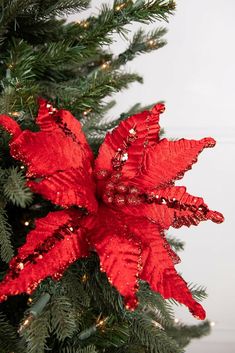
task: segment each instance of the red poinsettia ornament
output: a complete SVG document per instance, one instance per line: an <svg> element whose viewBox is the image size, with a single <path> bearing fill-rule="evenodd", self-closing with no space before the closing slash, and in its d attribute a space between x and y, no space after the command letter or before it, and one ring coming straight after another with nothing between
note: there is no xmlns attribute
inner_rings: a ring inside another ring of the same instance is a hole
<svg viewBox="0 0 235 353"><path fill-rule="evenodd" d="M89 250L96 250L100 258L101 270L106 272L109 280L124 297L127 308L134 309L137 304L136 294L139 279L147 281L153 290L158 292L165 298L172 298L187 306L194 315L201 319L205 319L205 312L201 305L194 300L184 280L177 274L174 265L180 261L165 239L164 231L171 226L176 227L196 225L201 221L209 219L217 223L223 222L223 216L218 212L209 210L202 198L189 195L184 187L174 185L174 181L182 178L184 174L197 160L198 154L205 148L215 146L215 141L211 138L205 138L199 141L182 139L177 141L159 140L159 116L164 110L164 104L158 104L150 111L145 111L130 117L121 123L112 133L108 133L100 148L98 156L94 163L91 150L81 129L80 123L67 110L58 110L41 98L36 122L40 128L40 132L23 131L13 119L4 115L0 115L0 124L11 134L10 151L12 156L26 165L28 185L32 190L55 204L64 207L61 211L51 212L45 217L36 221L35 229L29 232L26 243L18 251L18 255L11 260L8 273L0 285L0 300L5 300L8 296L23 293L31 293L46 276L58 279L69 265L75 260L89 255Z"/></svg>

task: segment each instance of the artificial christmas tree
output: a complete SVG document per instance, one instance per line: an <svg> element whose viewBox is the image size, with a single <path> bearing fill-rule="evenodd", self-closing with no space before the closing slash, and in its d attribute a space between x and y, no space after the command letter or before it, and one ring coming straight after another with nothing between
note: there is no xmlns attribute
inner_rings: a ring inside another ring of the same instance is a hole
<svg viewBox="0 0 235 353"><path fill-rule="evenodd" d="M210 219L218 223L223 220L222 215L209 209L202 199L188 194L184 187L174 187L174 180L182 178L185 171L190 168L203 148L214 146L214 139L168 141L160 138L159 116L165 109L161 103L141 113L138 105L112 123L101 122L113 102L104 103L104 98L136 81L142 81L138 75L125 73L119 69L140 53L160 48L165 43L162 37L166 31L161 28L146 34L140 29L134 36L128 48L116 57L103 49L103 45L112 43L112 34L116 32L127 35L125 25L133 21L148 23L154 19L165 19L175 8L174 1L114 1L112 8L104 4L98 17L90 17L79 23L66 23L57 17L81 10L88 6L88 1L2 1L1 38L1 69L2 87L0 100L1 114L1 199L0 236L2 261L6 262L1 273L0 298L3 302L0 326L0 347L2 352L42 353L49 349L53 352L180 352L192 337L199 337L209 331L209 322L189 328L175 322L168 298L187 305L192 313L202 319L206 316L203 309L197 301L206 295L200 288L189 288L173 267L179 259L172 249L182 248L182 243L172 239L166 240L164 232L171 225L175 227L197 225L200 221ZM103 140L106 132L120 123L118 127ZM93 154L100 149L94 164ZM18 253L12 255L19 246Z"/></svg>

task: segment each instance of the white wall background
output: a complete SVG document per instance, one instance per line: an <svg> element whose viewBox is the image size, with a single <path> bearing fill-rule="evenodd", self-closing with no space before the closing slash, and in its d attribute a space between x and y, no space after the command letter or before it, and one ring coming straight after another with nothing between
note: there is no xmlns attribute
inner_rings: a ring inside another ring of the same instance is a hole
<svg viewBox="0 0 235 353"><path fill-rule="evenodd" d="M223 212L227 221L221 225L217 225L210 222L205 222L194 228L177 230L172 229L171 233L186 241L186 250L181 255L182 263L178 267L186 280L205 285L210 296L204 303L209 319L216 323L211 335L199 341L194 341L186 351L190 353L202 352L211 353L235 353L235 233L234 209L235 195L234 191L235 173L235 96L235 50L234 45L235 23L234 19L235 7L235 0L183 0L177 1L177 12L167 25L169 31L167 35L168 45L159 51L138 58L129 64L129 70L138 72L144 76L144 85L134 84L130 90L116 95L118 103L112 114L117 114L125 110L137 102L146 104L165 99L168 108L162 118L162 125L166 131L166 136L175 137L199 138L212 135L218 142L217 146L213 149L205 150L199 158L199 162L189 171L180 184L188 186L188 191L195 195L204 197L210 208ZM178 318L187 322L196 323L187 312L186 307L176 311ZM124 41L120 39L115 46L116 52L125 46ZM97 0L92 2L94 14L102 2Z"/></svg>

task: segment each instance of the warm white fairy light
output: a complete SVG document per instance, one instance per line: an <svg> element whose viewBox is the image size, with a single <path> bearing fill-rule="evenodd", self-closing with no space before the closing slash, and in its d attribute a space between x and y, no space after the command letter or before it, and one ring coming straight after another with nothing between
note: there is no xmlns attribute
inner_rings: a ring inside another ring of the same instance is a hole
<svg viewBox="0 0 235 353"><path fill-rule="evenodd" d="M85 20L80 22L80 26L86 29L87 28L89 27L89 22Z"/></svg>
<svg viewBox="0 0 235 353"><path fill-rule="evenodd" d="M19 334L23 332L22 331L28 327L31 323L33 321L34 317L31 313L22 323L19 328L18 331Z"/></svg>
<svg viewBox="0 0 235 353"><path fill-rule="evenodd" d="M155 48L157 43L156 40L152 39L150 39L147 43L147 45L151 48Z"/></svg>
<svg viewBox="0 0 235 353"><path fill-rule="evenodd" d="M124 1L123 3L116 6L115 9L116 11L120 11L121 10L126 6L126 4Z"/></svg>
<svg viewBox="0 0 235 353"><path fill-rule="evenodd" d="M82 112L83 116L87 116L92 110L90 107L89 109L86 109L83 113Z"/></svg>
<svg viewBox="0 0 235 353"><path fill-rule="evenodd" d="M153 320L151 321L154 326L162 330L164 330L164 329L161 324L160 325L157 321Z"/></svg>
<svg viewBox="0 0 235 353"><path fill-rule="evenodd" d="M29 221L25 221L24 224L25 226L29 226L30 222Z"/></svg>
<svg viewBox="0 0 235 353"><path fill-rule="evenodd" d="M110 65L110 62L105 62L101 65L101 69L104 70L108 69Z"/></svg>

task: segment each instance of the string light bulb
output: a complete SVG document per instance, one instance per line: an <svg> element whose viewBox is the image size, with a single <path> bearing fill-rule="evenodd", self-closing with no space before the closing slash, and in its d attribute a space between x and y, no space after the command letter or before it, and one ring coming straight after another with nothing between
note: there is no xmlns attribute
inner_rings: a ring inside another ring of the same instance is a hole
<svg viewBox="0 0 235 353"><path fill-rule="evenodd" d="M16 111L12 112L9 112L10 115L14 117L18 117L22 114L20 112Z"/></svg>
<svg viewBox="0 0 235 353"><path fill-rule="evenodd" d="M89 27L89 21L83 20L85 21L81 21L80 24L80 26L86 29L87 28Z"/></svg>
<svg viewBox="0 0 235 353"><path fill-rule="evenodd" d="M88 275L86 274L87 273L83 274L82 278L82 282L85 283L86 283L88 279Z"/></svg>
<svg viewBox="0 0 235 353"><path fill-rule="evenodd" d="M105 327L106 323L108 319L108 317L101 319L101 315L100 315L97 320L96 325L96 327L102 330L103 331Z"/></svg>
<svg viewBox="0 0 235 353"><path fill-rule="evenodd" d="M83 116L87 116L92 110L90 107L89 109L86 109L83 113L82 112Z"/></svg>
<svg viewBox="0 0 235 353"><path fill-rule="evenodd" d="M214 327L216 325L214 321L211 321L210 324L211 327Z"/></svg>
<svg viewBox="0 0 235 353"><path fill-rule="evenodd" d="M25 221L24 224L25 226L29 226L30 222L29 221Z"/></svg>
<svg viewBox="0 0 235 353"><path fill-rule="evenodd" d="M164 330L163 326L156 321L154 320L152 320L152 324L156 327L162 330Z"/></svg>
<svg viewBox="0 0 235 353"><path fill-rule="evenodd" d="M126 4L124 1L123 3L116 6L115 9L117 11L121 11L126 5Z"/></svg>
<svg viewBox="0 0 235 353"><path fill-rule="evenodd" d="M105 62L101 65L101 69L104 70L108 69L110 66L110 62Z"/></svg>
<svg viewBox="0 0 235 353"><path fill-rule="evenodd" d="M157 42L155 41L157 40L151 39L147 42L147 45L151 48L157 47L156 46Z"/></svg>
<svg viewBox="0 0 235 353"><path fill-rule="evenodd" d="M18 330L19 335L20 334L30 325L34 318L34 316L31 312L28 317L22 322Z"/></svg>
<svg viewBox="0 0 235 353"><path fill-rule="evenodd" d="M20 334L26 329L27 329L35 318L42 312L49 301L50 299L50 294L48 293L43 293L36 303L34 304L30 307L28 316L24 319L20 326L18 330L19 335ZM28 302L30 298L31 299L30 297L28 300Z"/></svg>
<svg viewBox="0 0 235 353"><path fill-rule="evenodd" d="M30 296L27 301L27 303L29 306L32 302L33 300Z"/></svg>

